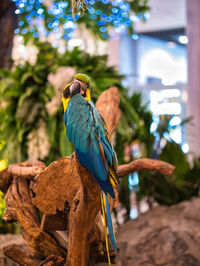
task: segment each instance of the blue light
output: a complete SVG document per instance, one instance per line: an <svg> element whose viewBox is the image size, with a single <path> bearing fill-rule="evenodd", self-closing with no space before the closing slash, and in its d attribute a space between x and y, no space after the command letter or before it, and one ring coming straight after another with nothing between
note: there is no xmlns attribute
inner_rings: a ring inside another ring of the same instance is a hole
<svg viewBox="0 0 200 266"><path fill-rule="evenodd" d="M112 12L115 13L119 12L118 11L118 9L116 8L112 8Z"/></svg>
<svg viewBox="0 0 200 266"><path fill-rule="evenodd" d="M150 19L150 13L149 12L145 12L144 15L144 19L145 21Z"/></svg>
<svg viewBox="0 0 200 266"><path fill-rule="evenodd" d="M140 20L142 17L142 13L138 12L140 13L137 13L137 16Z"/></svg>
<svg viewBox="0 0 200 266"><path fill-rule="evenodd" d="M101 10L97 10L96 13L98 15L99 15L103 12Z"/></svg>
<svg viewBox="0 0 200 266"><path fill-rule="evenodd" d="M54 28L58 27L60 23L59 22L57 19L54 23L53 21L52 27Z"/></svg>
<svg viewBox="0 0 200 266"><path fill-rule="evenodd" d="M94 5L96 3L94 2L96 1L92 0L88 3L90 3L90 5Z"/></svg>
<svg viewBox="0 0 200 266"><path fill-rule="evenodd" d="M107 15L106 14L102 14L101 17L101 19L106 19L107 17Z"/></svg>
<svg viewBox="0 0 200 266"><path fill-rule="evenodd" d="M128 13L123 11L122 13L121 13L123 17L128 17Z"/></svg>
<svg viewBox="0 0 200 266"><path fill-rule="evenodd" d="M125 24L128 28L129 27L131 26L131 21L126 21Z"/></svg>
<svg viewBox="0 0 200 266"><path fill-rule="evenodd" d="M113 1L112 4L114 6L118 6L118 2L117 1Z"/></svg>
<svg viewBox="0 0 200 266"><path fill-rule="evenodd" d="M27 20L28 20L32 17L30 15L26 15L25 18Z"/></svg>
<svg viewBox="0 0 200 266"><path fill-rule="evenodd" d="M69 20L73 20L73 18L71 14L69 15L67 15L67 19Z"/></svg>
<svg viewBox="0 0 200 266"><path fill-rule="evenodd" d="M107 33L102 33L101 35L103 39L106 39L108 37Z"/></svg>
<svg viewBox="0 0 200 266"><path fill-rule="evenodd" d="M117 20L114 20L113 22L114 26L118 27L120 24L121 23Z"/></svg>
<svg viewBox="0 0 200 266"><path fill-rule="evenodd" d="M112 18L111 17L107 17L106 20L107 22L111 22L112 20Z"/></svg>
<svg viewBox="0 0 200 266"><path fill-rule="evenodd" d="M131 34L133 35L131 36L133 40L138 40L139 37L138 34L134 33L135 34Z"/></svg>
<svg viewBox="0 0 200 266"><path fill-rule="evenodd" d="M21 20L19 23L19 26L23 26L24 24L23 20L22 22Z"/></svg>
<svg viewBox="0 0 200 266"><path fill-rule="evenodd" d="M122 16L120 15L118 15L116 16L117 20L122 20Z"/></svg>
<svg viewBox="0 0 200 266"><path fill-rule="evenodd" d="M79 19L80 15L80 13L79 13L75 15L74 19L77 20Z"/></svg>
<svg viewBox="0 0 200 266"><path fill-rule="evenodd" d="M66 29L74 28L75 23L73 21L69 21L63 25L63 28Z"/></svg>
<svg viewBox="0 0 200 266"><path fill-rule="evenodd" d="M34 4L35 0L29 0L29 4Z"/></svg>
<svg viewBox="0 0 200 266"><path fill-rule="evenodd" d="M18 28L14 30L14 33L17 34L19 33L19 29Z"/></svg>
<svg viewBox="0 0 200 266"><path fill-rule="evenodd" d="M136 219L138 216L138 210L136 208L132 208L130 211L130 218L132 219Z"/></svg>
<svg viewBox="0 0 200 266"><path fill-rule="evenodd" d="M33 37L36 38L38 37L38 33L36 31L34 34L33 32Z"/></svg>
<svg viewBox="0 0 200 266"><path fill-rule="evenodd" d="M38 9L37 13L40 14L41 14L45 11L41 8L39 9Z"/></svg>
<svg viewBox="0 0 200 266"><path fill-rule="evenodd" d="M113 14L109 17L113 20L115 19L115 15Z"/></svg>
<svg viewBox="0 0 200 266"><path fill-rule="evenodd" d="M32 10L30 14L33 18L36 14L36 11L34 10L33 11Z"/></svg>
<svg viewBox="0 0 200 266"><path fill-rule="evenodd" d="M23 28L25 29L22 29L22 34L26 34L28 32L27 28Z"/></svg>
<svg viewBox="0 0 200 266"><path fill-rule="evenodd" d="M68 3L66 2L60 2L62 3L58 3L58 6L61 8L65 9L68 5Z"/></svg>
<svg viewBox="0 0 200 266"><path fill-rule="evenodd" d="M100 31L102 32L106 32L108 30L104 27L100 27Z"/></svg>
<svg viewBox="0 0 200 266"><path fill-rule="evenodd" d="M95 9L92 7L90 7L88 11L89 11L90 14L94 14L95 13Z"/></svg>
<svg viewBox="0 0 200 266"><path fill-rule="evenodd" d="M27 11L31 11L33 9L33 5L29 5L26 9ZM33 12L36 13L36 11Z"/></svg>
<svg viewBox="0 0 200 266"><path fill-rule="evenodd" d="M104 4L108 4L109 2L109 0L102 0L103 5Z"/></svg>
<svg viewBox="0 0 200 266"><path fill-rule="evenodd" d="M19 14L20 13L20 9L16 9L15 12L15 14Z"/></svg>
<svg viewBox="0 0 200 266"><path fill-rule="evenodd" d="M105 21L101 20L99 21L98 21L95 23L99 26L103 26L107 23Z"/></svg>
<svg viewBox="0 0 200 266"><path fill-rule="evenodd" d="M129 189L130 187L131 186L138 186L139 184L139 178L138 173L134 172L135 173L129 174L129 186L130 184Z"/></svg>

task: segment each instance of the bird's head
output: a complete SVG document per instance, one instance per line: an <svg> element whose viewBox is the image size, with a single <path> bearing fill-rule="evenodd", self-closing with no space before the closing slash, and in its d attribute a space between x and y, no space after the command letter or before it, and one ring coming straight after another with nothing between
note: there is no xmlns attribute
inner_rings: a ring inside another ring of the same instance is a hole
<svg viewBox="0 0 200 266"><path fill-rule="evenodd" d="M73 77L73 81L64 88L62 95L62 100L64 108L64 112L67 109L68 103L70 99L71 98L75 95L77 94L81 94L84 98L85 100L89 101L91 100L90 91L90 78L85 74L78 73Z"/></svg>

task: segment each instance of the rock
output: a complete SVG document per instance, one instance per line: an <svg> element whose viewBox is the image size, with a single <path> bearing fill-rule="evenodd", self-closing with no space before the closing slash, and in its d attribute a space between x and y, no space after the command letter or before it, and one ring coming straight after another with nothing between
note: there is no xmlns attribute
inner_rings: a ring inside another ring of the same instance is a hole
<svg viewBox="0 0 200 266"><path fill-rule="evenodd" d="M126 265L127 266L154 266L200 266L200 260L200 198L197 198L190 201L181 203L170 207L158 206L146 213L141 215L138 219L129 221L120 228L117 234L117 244L120 249L120 255L117 260L117 265L120 266Z"/></svg>

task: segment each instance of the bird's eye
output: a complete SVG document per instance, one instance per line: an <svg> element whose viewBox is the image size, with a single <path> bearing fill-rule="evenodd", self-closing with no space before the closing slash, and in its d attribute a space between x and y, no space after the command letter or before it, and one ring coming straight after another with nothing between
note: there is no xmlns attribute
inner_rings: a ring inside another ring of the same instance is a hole
<svg viewBox="0 0 200 266"><path fill-rule="evenodd" d="M71 85L67 86L63 92L64 99L65 98L69 98L70 96L70 89L69 91L70 86Z"/></svg>

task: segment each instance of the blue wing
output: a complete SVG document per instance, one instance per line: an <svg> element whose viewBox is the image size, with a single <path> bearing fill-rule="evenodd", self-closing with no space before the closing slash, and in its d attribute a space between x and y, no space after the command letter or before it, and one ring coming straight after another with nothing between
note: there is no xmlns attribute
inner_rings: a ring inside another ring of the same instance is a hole
<svg viewBox="0 0 200 266"><path fill-rule="evenodd" d="M69 102L68 107L64 115L64 119L67 131L67 135L70 141L74 144L76 153L79 160L81 164L89 170L92 175L103 191L109 193L111 197L115 198L114 197L113 185L117 184L116 171L117 161L115 153L110 143L106 126L105 122L98 112L93 103L86 101L79 93L71 98Z"/></svg>

